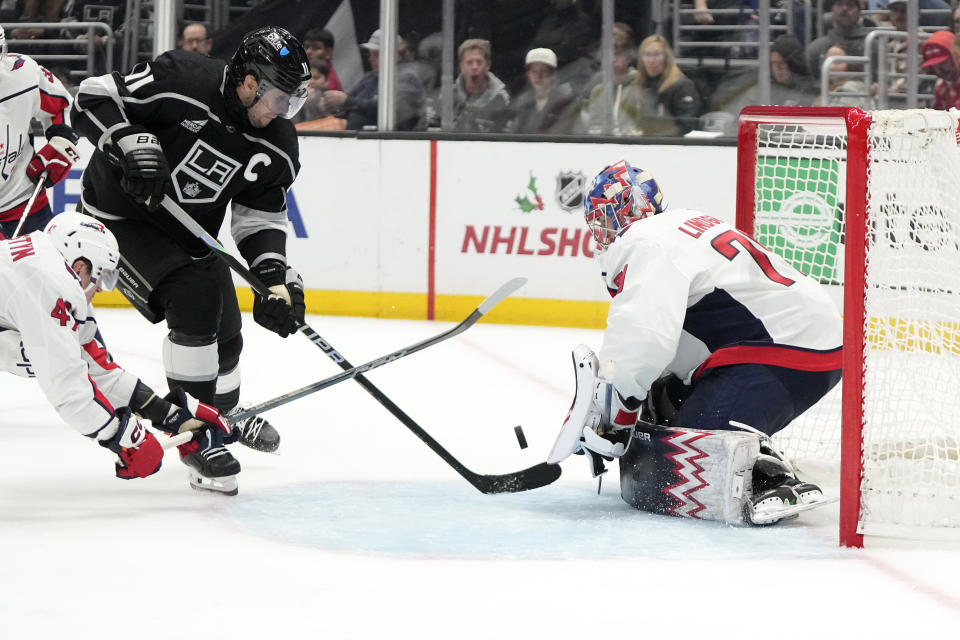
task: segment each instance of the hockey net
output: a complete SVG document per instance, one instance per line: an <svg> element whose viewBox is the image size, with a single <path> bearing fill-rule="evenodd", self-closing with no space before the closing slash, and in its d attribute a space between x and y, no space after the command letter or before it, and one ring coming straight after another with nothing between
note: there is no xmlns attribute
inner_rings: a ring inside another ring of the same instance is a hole
<svg viewBox="0 0 960 640"><path fill-rule="evenodd" d="M926 110L864 112L851 108L748 107L741 115L738 137L737 225L835 293L844 317L844 377L840 386L774 438L799 469L835 470L841 492L840 543L861 547L864 534L916 537L960 537L960 343L960 161L956 113Z"/></svg>

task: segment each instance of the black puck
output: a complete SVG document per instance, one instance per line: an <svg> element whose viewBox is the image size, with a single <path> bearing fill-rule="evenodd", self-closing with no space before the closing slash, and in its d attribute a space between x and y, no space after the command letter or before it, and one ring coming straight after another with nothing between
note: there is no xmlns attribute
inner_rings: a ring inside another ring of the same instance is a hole
<svg viewBox="0 0 960 640"><path fill-rule="evenodd" d="M523 449L527 448L527 442L521 426L517 424L514 429L520 448Z"/></svg>

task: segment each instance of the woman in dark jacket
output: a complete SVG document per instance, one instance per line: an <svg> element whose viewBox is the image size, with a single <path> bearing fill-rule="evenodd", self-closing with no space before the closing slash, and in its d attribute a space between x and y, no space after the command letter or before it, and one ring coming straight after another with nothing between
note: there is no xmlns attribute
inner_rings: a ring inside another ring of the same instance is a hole
<svg viewBox="0 0 960 640"><path fill-rule="evenodd" d="M702 101L695 84L685 76L677 65L672 51L666 39L659 35L652 35L643 40L638 51L639 62L635 81L624 94L624 110L632 121L633 130L625 132L637 135L662 136L676 136L683 135L696 128L702 111Z"/></svg>

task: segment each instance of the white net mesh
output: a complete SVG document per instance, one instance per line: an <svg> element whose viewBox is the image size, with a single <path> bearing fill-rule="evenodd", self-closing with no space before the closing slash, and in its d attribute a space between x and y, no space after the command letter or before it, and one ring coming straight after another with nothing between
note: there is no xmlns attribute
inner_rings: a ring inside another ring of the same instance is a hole
<svg viewBox="0 0 960 640"><path fill-rule="evenodd" d="M866 256L863 423L862 533L897 533L932 527L960 527L960 356L960 157L955 116L944 112L914 110L874 112L870 132L866 239ZM839 303L843 280L846 143L845 126L758 125L757 171L754 233L757 239L836 292ZM777 436L777 442L801 467L839 468L841 395L839 387Z"/></svg>

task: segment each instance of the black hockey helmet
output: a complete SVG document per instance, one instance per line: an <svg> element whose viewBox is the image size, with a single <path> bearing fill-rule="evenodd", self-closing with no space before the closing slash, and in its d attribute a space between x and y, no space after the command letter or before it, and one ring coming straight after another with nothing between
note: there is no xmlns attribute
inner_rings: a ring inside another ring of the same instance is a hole
<svg viewBox="0 0 960 640"><path fill-rule="evenodd" d="M284 28L270 26L257 29L245 35L229 64L229 72L234 83L240 84L247 75L253 75L260 85L258 99L267 99L269 105L279 116L289 118L298 111L306 96L307 85L311 77L308 59L301 42ZM285 95L278 100L276 94L270 95L271 88Z"/></svg>

